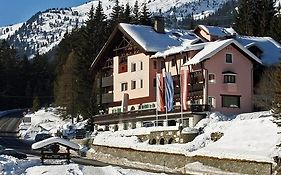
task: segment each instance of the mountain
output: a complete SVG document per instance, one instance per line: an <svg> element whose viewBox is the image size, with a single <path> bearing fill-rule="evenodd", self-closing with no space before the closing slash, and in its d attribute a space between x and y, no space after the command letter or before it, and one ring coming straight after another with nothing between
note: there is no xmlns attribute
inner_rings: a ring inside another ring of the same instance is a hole
<svg viewBox="0 0 281 175"><path fill-rule="evenodd" d="M66 32L71 32L73 28L80 27L84 24L87 19L87 14L92 6L96 7L98 3L98 0L94 0L77 7L58 9L50 9L43 12L38 12L27 21L26 22L10 26L0 28L0 39L5 39L15 47L21 55L25 55L31 58L37 53L42 54L46 53L54 48L62 39ZM139 0L138 3L141 8L145 2L147 2L147 6L152 13L157 13L161 11L165 17L175 17L179 20L191 14L198 19L209 15L215 12L221 5L230 0L147 0ZM103 0L102 3L104 11L107 16L112 12L112 8L115 4L115 0ZM120 5L125 4L129 1L127 0L119 0ZM135 5L135 0L130 1L130 6Z"/></svg>

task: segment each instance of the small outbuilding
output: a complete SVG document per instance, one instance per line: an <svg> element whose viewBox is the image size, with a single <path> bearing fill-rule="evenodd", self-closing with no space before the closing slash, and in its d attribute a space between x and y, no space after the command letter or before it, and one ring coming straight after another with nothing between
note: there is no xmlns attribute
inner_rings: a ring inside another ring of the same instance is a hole
<svg viewBox="0 0 281 175"><path fill-rule="evenodd" d="M70 164L70 151L71 149L77 151L79 150L80 146L77 144L68 140L57 137L52 137L32 144L32 149L35 150L40 150L41 152L41 158L42 164L44 164L44 160L49 159L66 159L68 164L69 162ZM61 151L61 146L66 148L66 153L65 151Z"/></svg>

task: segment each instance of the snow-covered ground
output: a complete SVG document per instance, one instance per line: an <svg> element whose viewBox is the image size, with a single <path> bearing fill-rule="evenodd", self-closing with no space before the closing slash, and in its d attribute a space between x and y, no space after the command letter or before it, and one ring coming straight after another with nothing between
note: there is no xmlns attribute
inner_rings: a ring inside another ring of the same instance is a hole
<svg viewBox="0 0 281 175"><path fill-rule="evenodd" d="M109 166L103 167L85 166L72 163L68 165L67 164L61 165L41 165L39 158L31 157L25 160L20 160L16 158L9 156L0 155L0 175L71 175L125 175L123 174L130 175L157 175L157 173L151 173L138 170L128 169L124 169L119 167L115 167Z"/></svg>
<svg viewBox="0 0 281 175"><path fill-rule="evenodd" d="M162 152L177 153L193 156L194 155L199 155L223 158L233 158L258 161L273 162L273 157L279 154L279 152L276 148L276 145L280 144L281 139L277 133L278 129L277 125L272 122L273 119L270 112L266 111L267 112L258 112L229 117L223 115L219 113L213 113L207 118L200 121L196 126L196 128L204 128L203 133L198 136L191 142L184 144L158 145L149 145L147 141L141 143L135 135L145 134L153 130L170 129L165 127L147 128L139 128L131 130L113 132L109 131L98 134L92 143L99 145L106 145L118 147L129 148L140 150L146 150ZM213 142L210 135L215 132L220 132L224 133L223 137L217 141ZM186 127L183 132L187 129Z"/></svg>
<svg viewBox="0 0 281 175"><path fill-rule="evenodd" d="M280 136L278 135L279 129L276 124L272 122L273 118L270 111L265 111L263 112L248 113L230 117L217 113L212 113L206 118L202 120L193 128L184 128L182 132L189 132L195 129L203 128L203 133L199 135L191 142L183 144L153 145L149 145L148 141L144 142L140 142L136 135L147 134L152 131L161 130L177 130L177 127L146 127L114 132L112 131L98 132L94 139L93 143L99 145L103 145L126 148L130 148L138 150L146 150L162 152L177 153L184 154L189 156L198 155L209 156L213 157L239 159L250 160L274 163L273 157L277 155L281 155L279 150L275 147L281 142ZM39 132L53 132L70 125L70 121L60 119L56 113L57 109L51 108L47 110L41 110L33 114L28 114L27 116L31 117L31 124L26 131L21 132L24 138L31 139ZM66 172L75 171L80 172L94 172L94 171L106 174L114 174L115 171L120 173L121 169L115 167L107 168L93 168L96 170L92 170L91 167L83 167L73 164L62 168L59 170ZM45 171L51 174L56 170L43 170L49 167L39 168L34 167L27 170L27 173L41 174ZM190 169L210 169L211 172L212 167L205 167L199 163L193 163L189 165L185 165ZM215 132L220 132L224 134L221 139L215 142L211 140L211 133ZM81 122L77 127L82 128L85 124L85 122ZM106 171L110 169L110 173ZM95 151L90 149L89 151Z"/></svg>

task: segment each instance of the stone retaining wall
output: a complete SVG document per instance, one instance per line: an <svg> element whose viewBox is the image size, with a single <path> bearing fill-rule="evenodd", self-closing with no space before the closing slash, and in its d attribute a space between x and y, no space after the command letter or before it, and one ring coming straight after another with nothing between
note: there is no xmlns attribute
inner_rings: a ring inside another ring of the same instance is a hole
<svg viewBox="0 0 281 175"><path fill-rule="evenodd" d="M246 174L263 175L270 175L272 171L272 164L270 163L233 159L221 159L213 157L197 156L186 156L182 154L166 153L146 151L141 151L128 148L121 148L102 146L96 145L92 145L92 149L94 149L96 155L104 154L111 158L106 159L107 163L117 163L112 159L120 159L124 158L129 161L145 163L167 167L167 168L179 170L178 173L184 171L182 169L187 163L198 162L202 163L205 165L214 167L222 170ZM87 158L95 159L99 160L98 156L94 158L94 155L89 154ZM179 169L181 168L181 171Z"/></svg>

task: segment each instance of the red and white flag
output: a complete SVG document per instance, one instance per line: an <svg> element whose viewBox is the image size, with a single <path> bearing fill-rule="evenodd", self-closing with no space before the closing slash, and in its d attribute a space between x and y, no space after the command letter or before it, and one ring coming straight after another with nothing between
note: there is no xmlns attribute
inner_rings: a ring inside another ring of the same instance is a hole
<svg viewBox="0 0 281 175"><path fill-rule="evenodd" d="M188 73L189 75L189 71L187 70L182 69L181 72L180 77L181 75L181 102L182 108L183 110L187 110L187 105L188 93L189 89L188 88L189 78Z"/></svg>
<svg viewBox="0 0 281 175"><path fill-rule="evenodd" d="M157 107L157 111L161 111L161 112L165 111L165 104L164 91L164 87L163 74L157 73L156 76L156 99Z"/></svg>

